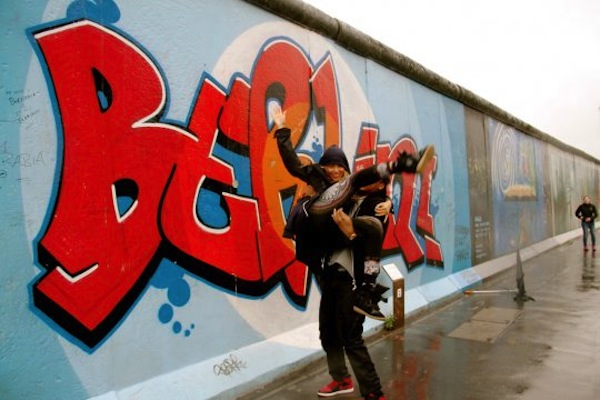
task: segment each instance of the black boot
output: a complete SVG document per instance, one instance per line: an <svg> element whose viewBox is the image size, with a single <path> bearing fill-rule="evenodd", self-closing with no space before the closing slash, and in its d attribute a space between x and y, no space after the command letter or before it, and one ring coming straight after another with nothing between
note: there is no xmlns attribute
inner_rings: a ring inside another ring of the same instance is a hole
<svg viewBox="0 0 600 400"><path fill-rule="evenodd" d="M354 311L373 319L384 321L386 318L381 312L377 303L381 299L381 295L388 289L383 286L378 284L379 287L387 289L382 292L379 288L376 292L376 286L368 284L364 284L354 292Z"/></svg>
<svg viewBox="0 0 600 400"><path fill-rule="evenodd" d="M418 156L412 155L405 152L402 152L398 158L387 165L390 173L404 172L413 173L420 173L428 162L435 154L434 145L428 145L419 152Z"/></svg>
<svg viewBox="0 0 600 400"><path fill-rule="evenodd" d="M383 297L383 294L389 290L389 288L385 286L378 283L377 283L373 289L373 300L376 304L377 303L381 301L387 303L388 299L385 297Z"/></svg>

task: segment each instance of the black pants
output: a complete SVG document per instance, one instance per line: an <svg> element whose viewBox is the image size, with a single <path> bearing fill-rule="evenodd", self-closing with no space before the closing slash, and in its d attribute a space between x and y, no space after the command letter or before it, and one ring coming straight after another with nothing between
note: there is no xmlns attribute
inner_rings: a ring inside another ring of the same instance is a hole
<svg viewBox="0 0 600 400"><path fill-rule="evenodd" d="M353 226L359 237L358 237L353 245L353 249L357 250L362 258L380 261L383 246L384 236L384 227L382 222L377 218L373 216L359 216L352 218Z"/></svg>
<svg viewBox="0 0 600 400"><path fill-rule="evenodd" d="M345 238L331 217L333 210L349 205L353 196L360 188L380 181L389 174L385 164L378 164L354 173L345 179L330 186L316 199L309 204L308 211L310 223L315 227L316 238L324 248L334 249L346 246ZM365 216L353 218L353 224L358 234L364 239L361 243L364 257L368 259L380 260L384 234L383 225L377 218Z"/></svg>
<svg viewBox="0 0 600 400"><path fill-rule="evenodd" d="M341 231L330 216L327 221L323 221L317 225L312 225L308 234L304 234L301 240L297 240L297 255L299 250L303 253L312 254L324 254L333 250L345 248L349 245L348 240ZM381 259L384 237L384 230L383 225L380 220L375 217L369 216L361 216L352 218L353 225L358 238L353 241L351 245L360 258L379 261ZM308 224L313 224L309 220ZM307 260L299 260L305 262Z"/></svg>
<svg viewBox="0 0 600 400"><path fill-rule="evenodd" d="M320 305L319 320L320 340L327 357L329 373L334 380L341 380L350 374L345 362L344 354L347 356L359 386L360 394L365 396L369 393L381 393L381 384L367 348L362 337L365 317L353 311L353 303L354 297L352 277L346 272L338 270L338 264L327 266L323 272L321 283L322 296Z"/></svg>

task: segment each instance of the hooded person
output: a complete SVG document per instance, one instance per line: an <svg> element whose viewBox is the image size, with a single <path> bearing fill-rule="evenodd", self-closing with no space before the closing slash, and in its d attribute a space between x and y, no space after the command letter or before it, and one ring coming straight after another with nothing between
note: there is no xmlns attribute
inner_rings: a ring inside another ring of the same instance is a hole
<svg viewBox="0 0 600 400"><path fill-rule="evenodd" d="M326 149L317 164L302 165L299 161L295 152L288 141L290 136L286 136L285 141L278 140L280 153L287 161L286 165L295 165L298 169L293 175L303 180L312 187L316 194L302 196L291 210L284 229L283 237L294 239L296 246L296 259L306 264L314 275L319 279L322 269L323 258L327 250L325 243L321 238L323 231L321 226L311 223L309 216L309 210L311 206L318 198L323 191L337 181L330 178L323 168L341 167L343 173L341 179L350 173L349 163L345 154L339 146L333 145ZM329 223L328 228L334 230L334 225Z"/></svg>
<svg viewBox="0 0 600 400"><path fill-rule="evenodd" d="M368 273L353 266L355 261L347 262L347 254L352 260L355 248L360 251L358 242L353 242L359 234L361 207L364 216L380 215L383 227L387 218L377 213L377 192L364 193L362 200L353 200L352 196L369 187L387 184L390 174L397 172L418 172L433 154L433 147L426 148L417 158L404 153L392 162L379 164L349 175L349 164L343 150L336 146L327 148L317 164L302 165L291 142L291 130L285 127L285 114L278 105L270 109L270 117L277 129L274 134L280 155L289 173L315 188L316 195L300 200L290 214L292 228L289 233L296 238L296 259L307 263L310 270L314 272L321 288L321 297L319 307L319 337L327 358L328 371L333 380L317 392L318 397L329 397L355 391L345 360L347 356L356 377L361 394L364 398L384 400L381 383L362 336L364 316L356 310L356 299L361 297L356 289L354 271ZM336 248L336 241L341 235L344 245ZM369 254L360 254L356 259L365 260ZM364 242L372 242L365 233ZM367 302L372 300L367 292ZM385 194L385 190L376 189ZM369 207L369 199L373 200Z"/></svg>
<svg viewBox="0 0 600 400"><path fill-rule="evenodd" d="M319 305L319 337L327 358L328 371L333 380L327 385L320 388L316 394L320 397L328 397L354 391L354 386L345 362L345 356L350 361L361 391L365 398L385 399L377 372L362 338L363 315L379 319L384 317L376 306L378 300L373 300L375 290L366 291L367 283L356 290L355 279L366 281L369 272L375 281L374 271L362 271L360 264L368 247L360 244L371 244L381 250L384 223L373 216L376 204L386 198L384 187L388 181L381 180L379 190L380 197L374 192L364 193L361 200L346 203L346 211L357 218L352 219L350 235L337 224L334 215L338 215L339 210L334 213L326 212L316 215L310 212L311 208L327 194L335 201L338 190L349 190L349 164L343 150L337 146L327 148L317 164L303 165L294 159L295 152L286 133L278 130L276 135L281 156L303 170L290 172L293 176L304 177L304 182L311 182L317 190L314 196L301 198L292 210L288 223L288 233L296 239L296 258L305 263L316 278L321 290L321 297ZM365 227L371 226L379 231L378 240L365 232L359 236L363 222ZM384 291L378 292L379 299L387 287ZM358 255L353 256L355 247Z"/></svg>
<svg viewBox="0 0 600 400"><path fill-rule="evenodd" d="M286 222L283 236L295 240L296 259L306 264L319 283L324 268L331 260L332 255L344 254L344 263L339 259L334 260L345 267L352 278L357 280L357 288L355 309L356 312L377 320L386 320L379 308L378 303L388 288L375 283L380 271L380 260L386 224L375 216L360 214L361 205L353 200L350 195L360 193L354 188L352 179L356 179L357 175L351 175L348 161L342 149L335 144L326 149L317 164L301 164L289 141L289 135L279 129L276 134L281 155L288 166L295 166L299 169L289 172L310 184L315 190L316 194L300 198L292 209ZM389 175L379 176L379 172L371 169L372 173L367 179L376 179L375 184L370 184L365 187L378 185L377 190L384 194L368 199L377 199L377 203L391 203L385 194L385 188L389 182ZM343 232L332 216L332 203L336 204L335 208L354 214L351 223ZM352 252L337 252L341 249L357 249L356 268L353 261ZM375 208L375 204L369 204L365 209ZM318 205L318 212L313 212ZM363 268L358 267L362 262Z"/></svg>
<svg viewBox="0 0 600 400"><path fill-rule="evenodd" d="M285 118L280 109L271 116L277 128L274 134L280 155L285 167L290 174L311 186L317 194L301 198L292 209L286 222L283 237L296 239L296 258L307 265L312 272L319 278L325 261L325 256L349 245L353 240L360 236L360 241L364 246L364 276L369 284L369 292L364 296L356 296L369 300L374 297L374 301L359 306L355 311L379 320L385 320L377 305L381 294L374 291L376 287L375 279L379 272L384 230L382 225L372 217L353 220L354 224L346 225L346 232L342 231L337 221L333 218L338 211L353 203L352 197L364 188L381 184L385 187L389 181L391 174L398 172L416 173L422 170L427 162L433 155L433 146L427 147L416 157L403 152L395 161L376 164L351 174L348 161L342 149L334 144L325 150L318 163L302 164L291 141L291 129L284 126ZM391 200L387 199L383 203L389 203L388 213L391 208Z"/></svg>
<svg viewBox="0 0 600 400"><path fill-rule="evenodd" d="M333 146L328 147L320 158L319 162L320 166L335 165L341 166L349 175L350 171L349 164L345 154L341 148L336 145L331 145Z"/></svg>

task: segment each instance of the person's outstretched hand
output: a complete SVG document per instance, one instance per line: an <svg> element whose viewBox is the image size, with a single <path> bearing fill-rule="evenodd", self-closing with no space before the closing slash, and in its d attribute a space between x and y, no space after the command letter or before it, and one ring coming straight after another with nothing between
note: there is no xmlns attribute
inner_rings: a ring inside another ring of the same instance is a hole
<svg viewBox="0 0 600 400"><path fill-rule="evenodd" d="M276 125L277 129L281 128L285 126L285 112L283 112L280 105L276 103L272 103L270 106L270 110L269 113L270 117Z"/></svg>

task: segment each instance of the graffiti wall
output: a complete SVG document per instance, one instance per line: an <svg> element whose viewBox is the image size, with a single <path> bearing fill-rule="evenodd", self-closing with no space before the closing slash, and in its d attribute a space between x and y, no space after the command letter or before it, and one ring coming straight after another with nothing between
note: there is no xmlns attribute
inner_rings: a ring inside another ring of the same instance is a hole
<svg viewBox="0 0 600 400"><path fill-rule="evenodd" d="M165 398L166 392L179 398L233 397L277 366L284 367L319 354L317 320L320 292L309 269L295 258L295 242L281 235L289 214L304 185L286 171L278 151L269 109L276 103L285 110L296 152L305 162L317 162L325 149L335 144L343 149L355 171L434 144L436 153L420 174L395 174L388 190L394 207L383 246L384 264L395 264L404 276L409 292L469 271L473 266L578 227L571 215L584 193L600 199L598 164L548 144L340 46L324 37L244 1L115 1L53 0L32 2L1 11L2 48L0 126L0 195L2 206L0 278L2 303L0 397L8 399Z"/></svg>

